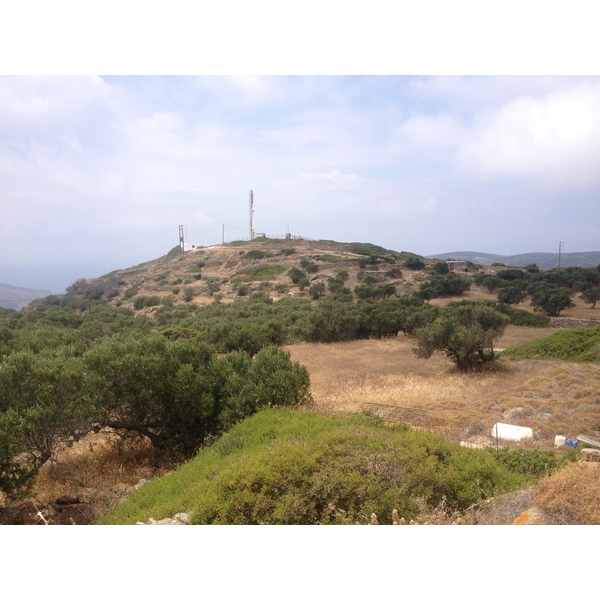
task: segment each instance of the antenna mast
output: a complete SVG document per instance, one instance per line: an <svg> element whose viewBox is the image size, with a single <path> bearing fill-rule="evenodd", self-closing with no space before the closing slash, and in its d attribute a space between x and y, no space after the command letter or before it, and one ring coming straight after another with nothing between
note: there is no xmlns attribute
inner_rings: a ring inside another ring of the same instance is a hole
<svg viewBox="0 0 600 600"><path fill-rule="evenodd" d="M184 226L180 224L179 229L179 238L180 254L182 258L184 255L185 248L184 231Z"/></svg>
<svg viewBox="0 0 600 600"><path fill-rule="evenodd" d="M253 219L253 192L251 189L250 193L249 204L249 222L250 236L250 240L254 240Z"/></svg>
<svg viewBox="0 0 600 600"><path fill-rule="evenodd" d="M558 267L562 266L561 265L561 253L563 245L563 242L559 242L558 262Z"/></svg>

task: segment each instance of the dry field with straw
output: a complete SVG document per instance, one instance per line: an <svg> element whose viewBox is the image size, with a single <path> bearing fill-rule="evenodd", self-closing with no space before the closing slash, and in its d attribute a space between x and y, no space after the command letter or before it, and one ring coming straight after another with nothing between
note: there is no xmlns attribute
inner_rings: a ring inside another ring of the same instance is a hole
<svg viewBox="0 0 600 600"><path fill-rule="evenodd" d="M333 344L300 344L287 347L293 359L306 366L310 373L312 393L318 408L328 411L360 411L366 402L420 409L457 427L489 432L496 421L504 421L533 428L539 447L552 447L555 434L573 437L581 433L593 435L600 427L600 365L567 363L563 361L526 360L518 361L503 358L488 372L467 374L459 372L446 357L440 355L427 359L416 358L413 352L414 339L400 335L396 338L381 340L364 340ZM557 330L550 328L530 328L509 326L496 346L504 349L519 346L528 341L547 336Z"/></svg>

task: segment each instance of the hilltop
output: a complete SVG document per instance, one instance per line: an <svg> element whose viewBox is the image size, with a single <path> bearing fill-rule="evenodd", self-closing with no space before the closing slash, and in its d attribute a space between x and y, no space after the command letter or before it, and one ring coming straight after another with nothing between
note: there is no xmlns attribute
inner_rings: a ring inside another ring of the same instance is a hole
<svg viewBox="0 0 600 600"><path fill-rule="evenodd" d="M326 285L329 279L341 273L347 273L346 285L352 289L370 275L369 281L394 285L398 293L414 291L424 277L417 271L407 267L407 261L419 261L423 267L439 261L425 259L409 252L398 252L368 243L345 243L326 240L313 241L258 238L251 241L236 241L219 245L193 248L182 255L179 245L160 258L125 269L114 271L96 279L80 279L67 288L67 296L77 296L92 300L102 299L113 305L147 310L167 301L175 305L187 303L202 305L218 302L227 303L255 292L263 292L276 301L284 297L309 297L309 287L321 283ZM290 269L302 270L307 278L290 277Z"/></svg>

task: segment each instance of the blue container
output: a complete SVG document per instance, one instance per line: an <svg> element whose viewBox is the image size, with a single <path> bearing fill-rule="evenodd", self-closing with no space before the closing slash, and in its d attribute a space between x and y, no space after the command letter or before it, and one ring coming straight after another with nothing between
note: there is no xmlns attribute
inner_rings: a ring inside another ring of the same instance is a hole
<svg viewBox="0 0 600 600"><path fill-rule="evenodd" d="M566 443L567 446L573 447L577 447L578 445L578 440L574 439L567 439L565 443Z"/></svg>

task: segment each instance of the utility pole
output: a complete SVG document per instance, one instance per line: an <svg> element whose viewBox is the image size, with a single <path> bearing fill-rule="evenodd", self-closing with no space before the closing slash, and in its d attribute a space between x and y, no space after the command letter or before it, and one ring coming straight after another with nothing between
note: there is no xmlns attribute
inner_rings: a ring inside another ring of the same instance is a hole
<svg viewBox="0 0 600 600"><path fill-rule="evenodd" d="M222 243L224 246L224 230L225 226L223 223L222 228Z"/></svg>
<svg viewBox="0 0 600 600"><path fill-rule="evenodd" d="M251 189L250 193L249 206L249 222L250 236L250 240L254 240L253 219L253 192Z"/></svg>
<svg viewBox="0 0 600 600"><path fill-rule="evenodd" d="M180 251L180 255L183 259L185 248L184 229L184 225L179 225L179 239Z"/></svg>
<svg viewBox="0 0 600 600"><path fill-rule="evenodd" d="M559 242L558 262L558 267L562 266L561 265L561 253L563 245L563 242Z"/></svg>

